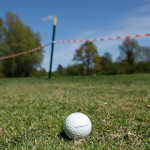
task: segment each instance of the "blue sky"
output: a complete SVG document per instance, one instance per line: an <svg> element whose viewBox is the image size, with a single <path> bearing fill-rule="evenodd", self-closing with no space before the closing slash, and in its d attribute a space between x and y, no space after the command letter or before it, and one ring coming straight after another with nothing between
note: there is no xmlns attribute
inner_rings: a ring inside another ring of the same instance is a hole
<svg viewBox="0 0 150 150"><path fill-rule="evenodd" d="M150 33L150 0L128 0L124 1L120 0L76 0L77 1L69 0L57 0L53 1L49 0L28 0L24 1L16 0L6 0L0 2L0 17L4 18L6 12L9 11L18 15L23 23L29 26L35 32L39 32L41 36L41 44L43 45L51 42L52 36L53 19L43 19L49 16L57 16L58 20L56 30L56 40L72 40L87 39L100 38L122 36L140 34ZM63 44L55 44L53 63L53 70L55 70L59 63L65 66L73 63L72 59L76 49L80 47L81 43L67 43ZM110 41L94 42L98 49L100 56L102 56L105 52L109 52L112 56L114 61L119 55L119 50L118 46L122 44L122 40L114 40ZM42 67L49 71L49 66L50 52L51 46L44 48L44 57ZM145 46L150 46L150 37L143 38L137 38L138 44Z"/></svg>

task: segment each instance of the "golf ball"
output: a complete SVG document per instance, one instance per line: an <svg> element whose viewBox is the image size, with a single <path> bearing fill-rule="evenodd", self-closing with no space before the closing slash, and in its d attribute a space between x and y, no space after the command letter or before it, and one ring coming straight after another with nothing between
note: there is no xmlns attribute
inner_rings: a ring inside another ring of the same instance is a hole
<svg viewBox="0 0 150 150"><path fill-rule="evenodd" d="M64 123L64 131L67 136L72 139L78 139L83 138L87 136L91 133L92 125L90 120L86 115L82 113L76 112L77 113L73 113L69 115L66 119Z"/></svg>

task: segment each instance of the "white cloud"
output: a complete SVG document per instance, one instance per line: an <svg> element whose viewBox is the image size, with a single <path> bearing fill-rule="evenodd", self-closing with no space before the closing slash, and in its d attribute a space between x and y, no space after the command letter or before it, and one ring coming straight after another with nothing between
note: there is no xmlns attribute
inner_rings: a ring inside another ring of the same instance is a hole
<svg viewBox="0 0 150 150"><path fill-rule="evenodd" d="M45 21L53 19L54 16L52 15L50 15L41 19L43 21Z"/></svg>
<svg viewBox="0 0 150 150"><path fill-rule="evenodd" d="M150 16L138 16L134 17L128 17L123 21L119 24L122 25L125 31L132 34L140 34L140 33L142 34L144 32L148 32L149 34L150 28Z"/></svg>
<svg viewBox="0 0 150 150"><path fill-rule="evenodd" d="M119 30L112 30L112 32L110 32L103 38L108 37L126 36L130 35L143 34L150 33L150 16L141 16L131 17L129 16L124 19L124 20L117 23L116 24L116 28L118 25ZM110 40L112 41L107 41L97 42L96 44L101 53L108 52L112 54L114 60L118 57L119 53L119 51L118 46L121 45L123 40ZM144 37L146 38L136 38L136 41L137 39L139 43L143 43L143 40L145 44L148 45L148 42L146 42L148 37Z"/></svg>
<svg viewBox="0 0 150 150"><path fill-rule="evenodd" d="M150 11L150 1L147 1L149 2L145 5L141 7L136 10L138 13L143 13L149 11Z"/></svg>

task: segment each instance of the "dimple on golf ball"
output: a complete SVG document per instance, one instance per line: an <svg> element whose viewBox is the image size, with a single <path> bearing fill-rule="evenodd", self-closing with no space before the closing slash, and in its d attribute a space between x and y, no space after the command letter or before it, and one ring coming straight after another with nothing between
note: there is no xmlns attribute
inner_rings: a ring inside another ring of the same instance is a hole
<svg viewBox="0 0 150 150"><path fill-rule="evenodd" d="M73 113L69 115L66 119L64 123L64 131L67 136L72 139L78 139L86 137L91 133L92 125L90 120L86 115L82 113L76 112L77 113Z"/></svg>

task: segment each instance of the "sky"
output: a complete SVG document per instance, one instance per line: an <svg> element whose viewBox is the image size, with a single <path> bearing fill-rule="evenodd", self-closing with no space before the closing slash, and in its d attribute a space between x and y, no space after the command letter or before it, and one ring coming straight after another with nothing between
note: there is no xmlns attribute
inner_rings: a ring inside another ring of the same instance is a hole
<svg viewBox="0 0 150 150"><path fill-rule="evenodd" d="M90 39L112 37L131 35L142 34L150 33L150 0L125 0L127 1L119 0L67 0L42 0L28 0L24 1L18 0L1 0L0 5L0 18L5 18L5 14L9 11L18 15L23 23L31 28L35 32L39 32L41 36L41 44L44 45L51 42L52 38L53 21L53 17L56 16L57 20L55 40L75 40ZM75 53L75 50L79 48L82 43L61 43L55 44L54 49L53 65L52 70L56 70L57 66L60 64L66 66L74 63L72 59ZM114 62L117 59L120 53L119 48L123 41L124 40L112 40L110 41L104 41L94 42L101 57L105 52L109 52L112 56ZM44 48L44 56L42 65L48 72L49 68L50 54L51 46L49 46ZM150 37L146 37L142 38L136 38L137 42L142 46L150 46Z"/></svg>

